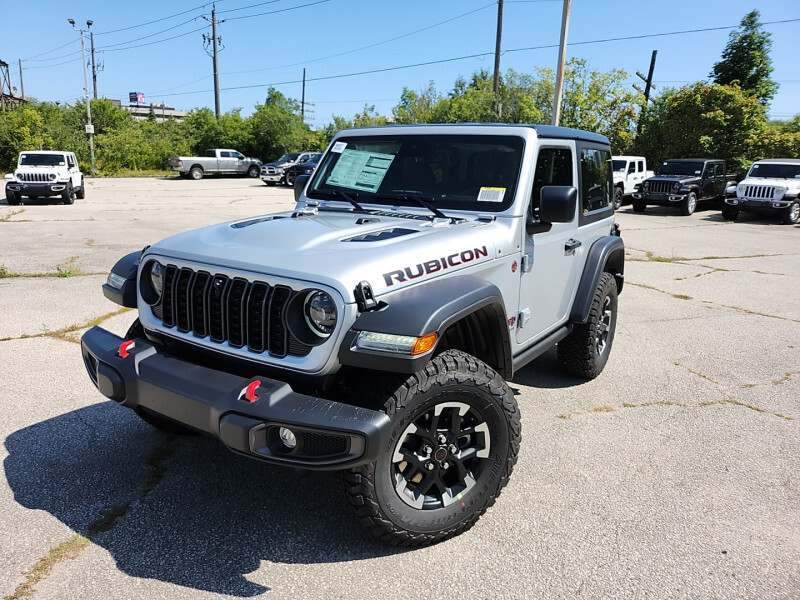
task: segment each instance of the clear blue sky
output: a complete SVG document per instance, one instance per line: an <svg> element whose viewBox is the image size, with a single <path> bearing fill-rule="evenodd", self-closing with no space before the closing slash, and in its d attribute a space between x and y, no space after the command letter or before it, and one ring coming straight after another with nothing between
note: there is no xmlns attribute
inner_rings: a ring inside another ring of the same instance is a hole
<svg viewBox="0 0 800 600"><path fill-rule="evenodd" d="M439 91L448 93L459 74L467 77L479 69L493 70L497 7L493 0L216 0L217 33L222 39L219 63L222 113L239 107L246 116L263 100L270 84L287 96L300 100L302 72L306 68L306 101L314 104L308 120L313 127L326 126L334 114L351 118L366 105L374 105L379 114L389 115L404 86L419 92L432 80ZM181 110L214 106L212 61L204 48L203 34L210 34L211 5L189 0L127 2L98 0L15 2L3 0L0 59L9 64L12 86L20 87L19 62L21 58L25 94L41 100L73 103L84 95L79 35L67 22L71 17L80 28L91 18L97 59L99 96L128 102L128 92L144 92L146 102L165 103ZM758 8L766 30L772 34L773 77L781 86L769 110L771 118L786 119L800 113L800 0L664 0L656 3L637 0L572 0L567 57L585 58L593 70L625 69L629 76L627 86L637 81L635 71L647 74L652 50L658 50L654 79L656 91L705 79L721 56L731 30L752 8ZM562 0L504 0L501 68L532 74L537 66L556 67L562 7Z"/></svg>

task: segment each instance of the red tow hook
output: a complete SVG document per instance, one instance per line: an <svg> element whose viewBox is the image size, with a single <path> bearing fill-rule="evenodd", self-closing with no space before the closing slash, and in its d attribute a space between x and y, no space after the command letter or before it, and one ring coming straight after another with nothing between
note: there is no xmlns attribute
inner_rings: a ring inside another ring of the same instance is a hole
<svg viewBox="0 0 800 600"><path fill-rule="evenodd" d="M239 395L239 400L243 399L249 403L255 402L258 398L256 391L261 385L261 381L253 381L243 388Z"/></svg>
<svg viewBox="0 0 800 600"><path fill-rule="evenodd" d="M135 342L132 340L126 340L120 344L118 351L118 356L123 359L127 358L130 355L129 350L135 347Z"/></svg>

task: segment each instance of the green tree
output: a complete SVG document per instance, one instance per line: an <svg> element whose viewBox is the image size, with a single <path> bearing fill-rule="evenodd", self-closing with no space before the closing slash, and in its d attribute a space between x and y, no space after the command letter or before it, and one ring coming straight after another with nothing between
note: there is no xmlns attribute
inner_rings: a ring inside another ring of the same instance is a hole
<svg viewBox="0 0 800 600"><path fill-rule="evenodd" d="M763 30L759 18L759 10L753 10L743 18L738 29L731 32L728 42L722 54L722 60L715 64L710 75L714 83L721 85L738 84L746 94L754 95L767 106L778 90L779 85L771 79L772 63L769 53L772 44L771 35Z"/></svg>
<svg viewBox="0 0 800 600"><path fill-rule="evenodd" d="M709 157L725 159L738 172L759 155L754 146L766 127L765 107L753 96L746 94L736 85L726 86L699 82L679 89L667 89L644 109L640 117L641 130L633 146L632 152L645 155L652 164L657 164L668 158Z"/></svg>
<svg viewBox="0 0 800 600"><path fill-rule="evenodd" d="M392 110L395 123L402 124L431 123L433 119L434 107L442 98L435 88L432 80L425 89L419 92L415 92L406 87L402 89L400 101Z"/></svg>
<svg viewBox="0 0 800 600"><path fill-rule="evenodd" d="M310 131L308 127L301 118L299 102L287 98L273 88L269 88L266 100L263 104L256 105L254 114L249 117L248 122L253 142L253 155L258 157L265 161L275 160L284 152L303 150L302 144L308 139Z"/></svg>
<svg viewBox="0 0 800 600"><path fill-rule="evenodd" d="M384 126L388 124L388 119L384 116L382 116L377 113L374 105L366 105L366 103L362 111L354 116L353 123L354 128L355 127Z"/></svg>
<svg viewBox="0 0 800 600"><path fill-rule="evenodd" d="M35 106L23 106L0 113L0 164L7 170L13 170L19 152L27 150L52 149L52 138L48 133L43 117Z"/></svg>

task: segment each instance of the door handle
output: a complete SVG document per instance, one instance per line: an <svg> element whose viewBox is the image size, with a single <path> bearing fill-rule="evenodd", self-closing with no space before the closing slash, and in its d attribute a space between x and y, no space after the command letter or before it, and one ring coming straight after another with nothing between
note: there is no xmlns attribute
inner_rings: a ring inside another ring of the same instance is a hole
<svg viewBox="0 0 800 600"><path fill-rule="evenodd" d="M564 247L566 252L572 251L576 249L582 245L582 242L573 238L574 239L571 239L566 242Z"/></svg>

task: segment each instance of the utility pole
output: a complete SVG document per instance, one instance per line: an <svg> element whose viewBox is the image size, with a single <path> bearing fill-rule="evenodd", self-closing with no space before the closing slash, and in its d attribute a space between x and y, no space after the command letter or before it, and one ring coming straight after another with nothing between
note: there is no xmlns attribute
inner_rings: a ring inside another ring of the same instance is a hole
<svg viewBox="0 0 800 600"><path fill-rule="evenodd" d="M498 0L498 8L497 25L496 42L494 68L493 83L494 110L496 118L499 120L500 114L499 87L500 54L501 52L502 25L503 11L503 0Z"/></svg>
<svg viewBox="0 0 800 600"><path fill-rule="evenodd" d="M20 89L21 97L23 101L25 100L24 85L23 80L22 61L23 60L19 59L19 71L20 85Z"/></svg>
<svg viewBox="0 0 800 600"><path fill-rule="evenodd" d="M551 123L552 125L558 126L560 118L561 101L563 84L564 69L569 17L571 0L563 0L563 6L561 32L560 40L558 66L555 87L555 91Z"/></svg>
<svg viewBox="0 0 800 600"><path fill-rule="evenodd" d="M645 90L643 91L638 84L633 84L633 87L638 91L644 95L645 100L644 105L646 106L649 100L651 88L655 90L656 85L652 83L653 74L656 60L657 50L652 51L649 71L647 78L638 71L635 74L645 82Z"/></svg>
<svg viewBox="0 0 800 600"><path fill-rule="evenodd" d="M93 138L94 130L91 120L91 108L89 94L86 54L85 49L84 33L91 27L93 21L87 20L87 29L76 28L74 19L69 18L68 22L72 25L73 29L79 32L81 43L83 68L85 84L84 91L84 98L86 103L87 115L87 124L84 129L89 136L91 163L91 175L96 174L96 169Z"/></svg>
<svg viewBox="0 0 800 600"><path fill-rule="evenodd" d="M224 23L224 20L217 21L215 14L215 5L212 5L211 20L204 16L202 17L211 22L212 28L212 35L203 34L203 38L206 45L211 44L212 48L213 75L214 81L215 105L215 115L217 119L220 117L220 95L219 84L218 61L218 43L221 43L221 38L218 38L216 28L218 23Z"/></svg>
<svg viewBox="0 0 800 600"><path fill-rule="evenodd" d="M301 99L301 119L304 123L305 113L305 97L306 75L306 70L307 69L303 68L302 92Z"/></svg>
<svg viewBox="0 0 800 600"><path fill-rule="evenodd" d="M98 99L97 82L97 73L95 59L95 49L93 39L93 32L90 32L91 59L92 74L93 84L93 96L96 101Z"/></svg>

